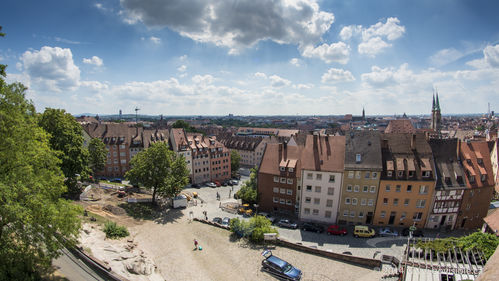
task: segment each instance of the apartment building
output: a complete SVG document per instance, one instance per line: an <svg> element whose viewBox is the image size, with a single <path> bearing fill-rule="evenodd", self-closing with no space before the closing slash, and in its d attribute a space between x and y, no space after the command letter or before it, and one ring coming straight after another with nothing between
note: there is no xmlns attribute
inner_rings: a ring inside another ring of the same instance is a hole
<svg viewBox="0 0 499 281"><path fill-rule="evenodd" d="M192 179L192 183L198 184L201 183L211 181L210 164L210 153L208 149L208 145L204 142L204 137L199 135L187 135L188 144L192 152L192 168L193 174Z"/></svg>
<svg viewBox="0 0 499 281"><path fill-rule="evenodd" d="M377 131L350 131L346 136L344 173L344 177L341 192L340 206L338 222L352 224L372 224L373 220L379 187L380 177L383 168L382 163L380 140L380 133Z"/></svg>
<svg viewBox="0 0 499 281"><path fill-rule="evenodd" d="M231 171L230 150L227 148L214 137L205 137L203 138L207 146L209 151L210 159L210 181L223 181L231 178Z"/></svg>
<svg viewBox="0 0 499 281"><path fill-rule="evenodd" d="M412 134L402 133L381 134L381 146L383 170L381 176L373 223L377 225L409 226L424 227L430 211L430 207L435 188L435 177L432 152L431 148L426 140L425 135L421 133Z"/></svg>
<svg viewBox="0 0 499 281"><path fill-rule="evenodd" d="M487 214L490 202L493 195L494 183L491 160L490 160L489 143L484 141L465 141L459 143L459 155L464 169L466 186L458 216L456 228L474 229L482 227L483 223L483 219Z"/></svg>
<svg viewBox="0 0 499 281"><path fill-rule="evenodd" d="M299 200L299 219L306 221L313 221L325 223L336 223L338 215L339 200L341 192L345 154L345 136L322 136L315 134L307 136L305 147L301 155L302 160L301 181L301 190Z"/></svg>
<svg viewBox="0 0 499 281"><path fill-rule="evenodd" d="M301 170L301 156L302 146L288 146L287 143L269 143L265 149L263 159L258 171L258 183L257 187L258 191L259 210L265 211L271 213L288 216L295 217L298 212L298 207L297 202L299 201L298 192L298 183L300 182Z"/></svg>
<svg viewBox="0 0 499 281"><path fill-rule="evenodd" d="M236 151L241 157L240 163L241 167L252 168L260 165L263 155L266 144L272 140L276 139L271 137L267 138L259 137L237 136L233 136L229 133L217 135L217 140L219 141L226 147L232 151Z"/></svg>
<svg viewBox="0 0 499 281"><path fill-rule="evenodd" d="M430 139L429 143L433 153L435 164L435 173L436 177L435 192L431 205L429 218L426 223L426 228L437 228L454 229L460 208L462 204L462 200L466 187L464 170L458 156L459 150L459 143L458 139Z"/></svg>
<svg viewBox="0 0 499 281"><path fill-rule="evenodd" d="M189 173L192 183L192 176L193 172L192 165L192 152L188 142L187 136L183 128L171 128L170 131L170 140L171 146L174 152L178 155L182 155L185 159L187 168L189 169Z"/></svg>
<svg viewBox="0 0 499 281"><path fill-rule="evenodd" d="M497 139L493 142L490 156L493 173L494 180L495 184L495 193L499 195L499 139Z"/></svg>

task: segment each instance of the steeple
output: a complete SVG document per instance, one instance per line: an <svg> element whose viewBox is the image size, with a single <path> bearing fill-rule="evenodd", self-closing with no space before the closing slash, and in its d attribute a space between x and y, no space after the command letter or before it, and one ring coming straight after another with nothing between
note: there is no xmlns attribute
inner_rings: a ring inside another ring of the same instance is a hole
<svg viewBox="0 0 499 281"><path fill-rule="evenodd" d="M438 92L436 92L436 110L440 111L440 107L439 103Z"/></svg>
<svg viewBox="0 0 499 281"><path fill-rule="evenodd" d="M363 106L362 115L362 119L365 119L365 111Z"/></svg>
<svg viewBox="0 0 499 281"><path fill-rule="evenodd" d="M435 94L433 94L433 98L432 111L436 110L435 109Z"/></svg>

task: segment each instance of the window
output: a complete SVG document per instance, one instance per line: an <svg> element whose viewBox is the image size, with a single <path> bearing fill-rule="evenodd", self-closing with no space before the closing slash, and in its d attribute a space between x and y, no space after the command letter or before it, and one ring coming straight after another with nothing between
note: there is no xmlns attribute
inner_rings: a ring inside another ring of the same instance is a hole
<svg viewBox="0 0 499 281"><path fill-rule="evenodd" d="M347 197L346 199L345 197L345 204L350 204L351 200L351 199Z"/></svg>
<svg viewBox="0 0 499 281"><path fill-rule="evenodd" d="M274 176L273 179L274 182L279 182L279 177L278 176Z"/></svg>
<svg viewBox="0 0 499 281"><path fill-rule="evenodd" d="M285 194L286 193L286 189L284 188L280 188L280 192L281 194Z"/></svg>
<svg viewBox="0 0 499 281"><path fill-rule="evenodd" d="M326 207L332 207L333 205L333 200L327 200L326 203Z"/></svg>
<svg viewBox="0 0 499 281"><path fill-rule="evenodd" d="M374 204L374 199L369 199L368 202L368 206L373 206Z"/></svg>
<svg viewBox="0 0 499 281"><path fill-rule="evenodd" d="M402 171L398 171L398 177L402 177L404 172Z"/></svg>
<svg viewBox="0 0 499 281"><path fill-rule="evenodd" d="M280 204L285 204L285 199L281 198L280 199Z"/></svg>
<svg viewBox="0 0 499 281"><path fill-rule="evenodd" d="M425 177L430 177L430 171L423 171L423 172L422 176Z"/></svg>
<svg viewBox="0 0 499 281"><path fill-rule="evenodd" d="M484 174L482 174L481 177L481 181L484 182L486 181L487 176Z"/></svg>
<svg viewBox="0 0 499 281"><path fill-rule="evenodd" d="M347 191L350 192L352 191L352 185L348 185L347 187Z"/></svg>
<svg viewBox="0 0 499 281"><path fill-rule="evenodd" d="M118 147L121 149L125 149L125 144L124 146L123 144Z"/></svg>
<svg viewBox="0 0 499 281"><path fill-rule="evenodd" d="M376 179L377 177L377 172L372 172L372 179Z"/></svg>
<svg viewBox="0 0 499 281"><path fill-rule="evenodd" d="M315 192L320 193L321 191L321 186L315 186Z"/></svg>
<svg viewBox="0 0 499 281"><path fill-rule="evenodd" d="M331 218L332 212L330 211L325 211L325 218Z"/></svg>
<svg viewBox="0 0 499 281"><path fill-rule="evenodd" d="M377 192L376 191L376 186L371 186L370 188L370 192L373 193Z"/></svg>
<svg viewBox="0 0 499 281"><path fill-rule="evenodd" d="M390 190L390 185L386 185L385 190L387 192L391 191Z"/></svg>
<svg viewBox="0 0 499 281"><path fill-rule="evenodd" d="M286 201L286 205L292 205L292 200L288 199Z"/></svg>
<svg viewBox="0 0 499 281"><path fill-rule="evenodd" d="M401 185L396 185L396 192L400 192L401 190Z"/></svg>
<svg viewBox="0 0 499 281"><path fill-rule="evenodd" d="M429 219L433 222L438 222L439 218L439 216L433 216Z"/></svg>
<svg viewBox="0 0 499 281"><path fill-rule="evenodd" d="M310 203L311 201L311 197L306 197L305 200L306 203Z"/></svg>
<svg viewBox="0 0 499 281"><path fill-rule="evenodd" d="M293 179L289 178L287 180L287 184L293 184Z"/></svg>
<svg viewBox="0 0 499 281"><path fill-rule="evenodd" d="M404 220L406 217L406 212L402 212L401 215L400 220Z"/></svg>
<svg viewBox="0 0 499 281"><path fill-rule="evenodd" d="M475 181L475 176L471 175L470 174L469 179L470 183L474 183Z"/></svg>
<svg viewBox="0 0 499 281"><path fill-rule="evenodd" d="M407 188L407 192L412 192L412 185L408 185Z"/></svg>
<svg viewBox="0 0 499 281"><path fill-rule="evenodd" d="M385 211L381 211L380 216L381 218L385 218L386 214L386 212Z"/></svg>
<svg viewBox="0 0 499 281"><path fill-rule="evenodd" d="M117 164L118 163L118 159L114 159L114 164Z"/></svg>
<svg viewBox="0 0 499 281"><path fill-rule="evenodd" d="M416 207L419 208L424 208L426 200L422 199L418 200L417 199Z"/></svg>
<svg viewBox="0 0 499 281"><path fill-rule="evenodd" d="M355 217L355 211L350 211L350 217Z"/></svg>
<svg viewBox="0 0 499 281"><path fill-rule="evenodd" d="M357 205L358 199L356 198L352 198L352 202L351 200L352 205Z"/></svg>
<svg viewBox="0 0 499 281"><path fill-rule="evenodd" d="M322 174L316 174L316 180L322 180Z"/></svg>
<svg viewBox="0 0 499 281"><path fill-rule="evenodd" d="M428 192L428 186L422 185L421 184L419 194L427 194Z"/></svg>
<svg viewBox="0 0 499 281"><path fill-rule="evenodd" d="M355 185L354 188L354 192L359 192L360 188L358 185Z"/></svg>
<svg viewBox="0 0 499 281"><path fill-rule="evenodd" d="M274 203L278 203L279 202L279 198L277 197L273 197L273 201Z"/></svg>
<svg viewBox="0 0 499 281"><path fill-rule="evenodd" d="M343 214L343 216L348 216L349 212L348 210L345 210Z"/></svg>
<svg viewBox="0 0 499 281"><path fill-rule="evenodd" d="M356 171L355 173L356 179L360 179L361 175L361 172L360 171Z"/></svg>
<svg viewBox="0 0 499 281"><path fill-rule="evenodd" d="M280 171L285 171L285 167L280 167Z"/></svg>
<svg viewBox="0 0 499 281"><path fill-rule="evenodd" d="M330 188L332 187L328 188L328 195L334 195L334 188Z"/></svg>
<svg viewBox="0 0 499 281"><path fill-rule="evenodd" d="M289 172L293 172L294 170L294 169L290 167L289 169L288 167L288 170Z"/></svg>
<svg viewBox="0 0 499 281"><path fill-rule="evenodd" d="M314 198L314 203L315 205L319 205L320 203L320 198Z"/></svg>
<svg viewBox="0 0 499 281"><path fill-rule="evenodd" d="M363 186L363 192L368 192L369 191L369 187L367 186Z"/></svg>
<svg viewBox="0 0 499 281"><path fill-rule="evenodd" d="M366 198L362 198L361 201L361 205L365 206L367 201Z"/></svg>
<svg viewBox="0 0 499 281"><path fill-rule="evenodd" d="M354 172L353 171L349 171L348 174L348 178L353 178L354 174Z"/></svg>
<svg viewBox="0 0 499 281"><path fill-rule="evenodd" d="M392 171L387 171L387 177L392 177Z"/></svg>
<svg viewBox="0 0 499 281"><path fill-rule="evenodd" d="M359 163L361 162L361 154L356 154L356 162Z"/></svg>
<svg viewBox="0 0 499 281"><path fill-rule="evenodd" d="M117 152L115 150L113 153L114 158L115 157L117 156Z"/></svg>
<svg viewBox="0 0 499 281"><path fill-rule="evenodd" d="M308 208L304 208L304 214L310 214L310 209Z"/></svg>
<svg viewBox="0 0 499 281"><path fill-rule="evenodd" d="M330 175L329 180L329 182L335 182L335 175Z"/></svg>
<svg viewBox="0 0 499 281"><path fill-rule="evenodd" d="M121 164L126 164L127 163L126 159L122 159L120 160Z"/></svg>
<svg viewBox="0 0 499 281"><path fill-rule="evenodd" d="M409 177L414 177L414 173L415 175L414 171L409 171Z"/></svg>
<svg viewBox="0 0 499 281"><path fill-rule="evenodd" d="M280 179L280 183L286 183L286 178L282 177Z"/></svg>
<svg viewBox="0 0 499 281"><path fill-rule="evenodd" d="M287 195L292 195L293 194L293 190L291 189L287 189L286 192Z"/></svg>
<svg viewBox="0 0 499 281"><path fill-rule="evenodd" d="M415 214L414 212L413 220L416 221L420 221L422 218L423 213L421 212L416 212Z"/></svg>
<svg viewBox="0 0 499 281"><path fill-rule="evenodd" d="M370 172L366 172L365 174L365 178L368 179L370 178Z"/></svg>
<svg viewBox="0 0 499 281"><path fill-rule="evenodd" d="M313 215L317 215L315 216L319 215L319 210L317 209L313 209Z"/></svg>
<svg viewBox="0 0 499 281"><path fill-rule="evenodd" d="M409 205L410 199L405 199L404 201L404 205L407 206Z"/></svg>
<svg viewBox="0 0 499 281"><path fill-rule="evenodd" d="M397 206L398 204L399 199L398 198L394 198L393 203L394 206Z"/></svg>
<svg viewBox="0 0 499 281"><path fill-rule="evenodd" d="M312 186L311 185L307 185L306 187L306 191L312 191Z"/></svg>
<svg viewBox="0 0 499 281"><path fill-rule="evenodd" d="M279 193L279 188L278 187L274 187L273 190L274 193Z"/></svg>
<svg viewBox="0 0 499 281"><path fill-rule="evenodd" d="M388 205L388 198L383 198L383 203L384 205Z"/></svg>
<svg viewBox="0 0 499 281"><path fill-rule="evenodd" d="M127 156L126 155L126 152L120 152L120 156L123 157Z"/></svg>
<svg viewBox="0 0 499 281"><path fill-rule="evenodd" d="M313 178L313 174L311 173L307 173L307 179L312 179Z"/></svg>
<svg viewBox="0 0 499 281"><path fill-rule="evenodd" d="M364 216L363 212L361 211L360 210L358 217L361 218Z"/></svg>

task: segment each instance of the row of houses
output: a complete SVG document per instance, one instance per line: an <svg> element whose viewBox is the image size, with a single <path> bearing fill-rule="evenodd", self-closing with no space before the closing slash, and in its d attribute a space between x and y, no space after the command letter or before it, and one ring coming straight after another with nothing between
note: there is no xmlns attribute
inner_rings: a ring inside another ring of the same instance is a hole
<svg viewBox="0 0 499 281"><path fill-rule="evenodd" d="M308 135L301 141L293 141L267 144L258 175L259 209L272 213L291 216L304 221L314 221L324 223L366 224L401 226L415 226L423 228L464 228L469 229L481 227L494 191L494 176L491 158L491 152L497 143L482 141L471 141L465 142L454 139L430 139L427 133L380 133L376 131L350 131L344 136L337 136L314 134Z"/></svg>
<svg viewBox="0 0 499 281"><path fill-rule="evenodd" d="M125 173L130 169L130 162L134 155L147 148L152 144L158 142L167 142L173 151L185 158L186 164L190 172L191 183L201 183L211 181L222 181L231 178L230 150L228 149L214 137L208 137L197 134L186 134L183 129L154 128L122 123L94 123L82 124L84 133L83 134L87 144L91 138L98 138L102 140L106 146L108 153L105 168L97 174L100 176L111 177L124 177Z"/></svg>

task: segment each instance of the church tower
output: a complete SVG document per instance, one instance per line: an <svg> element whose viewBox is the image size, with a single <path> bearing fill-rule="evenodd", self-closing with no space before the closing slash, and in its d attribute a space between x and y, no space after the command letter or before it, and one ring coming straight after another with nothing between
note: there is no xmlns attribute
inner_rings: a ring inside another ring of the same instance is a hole
<svg viewBox="0 0 499 281"><path fill-rule="evenodd" d="M439 103L438 92L436 94L436 99L434 94L433 99L432 111L431 124L431 129L435 131L438 135L440 138L441 134L441 112Z"/></svg>

